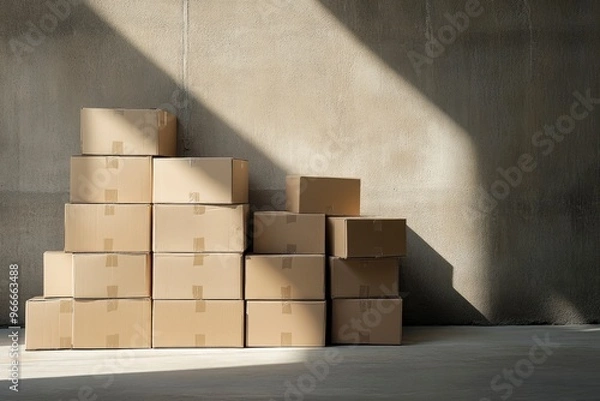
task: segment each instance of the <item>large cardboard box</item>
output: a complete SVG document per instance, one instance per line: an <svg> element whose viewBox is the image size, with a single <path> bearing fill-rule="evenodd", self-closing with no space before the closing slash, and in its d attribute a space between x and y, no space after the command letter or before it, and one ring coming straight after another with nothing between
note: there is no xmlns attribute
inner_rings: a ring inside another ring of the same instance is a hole
<svg viewBox="0 0 600 401"><path fill-rule="evenodd" d="M222 157L209 157L203 158L195 157L193 158L159 158L154 160L154 190L153 203L190 203L213 204L237 204L248 203L248 161Z"/></svg>
<svg viewBox="0 0 600 401"><path fill-rule="evenodd" d="M325 254L325 214L302 214L278 211L262 211L254 213L253 226L253 249L255 253L268 253L279 254L283 253L294 254Z"/></svg>
<svg viewBox="0 0 600 401"><path fill-rule="evenodd" d="M366 344L401 345L402 329L402 299L332 299L332 315L331 340L333 344Z"/></svg>
<svg viewBox="0 0 600 401"><path fill-rule="evenodd" d="M72 260L72 254L61 251L46 251L43 255L43 296L46 298L66 298L73 297L73 283Z"/></svg>
<svg viewBox="0 0 600 401"><path fill-rule="evenodd" d="M70 183L70 203L144 203L148 204L152 202L152 157L90 156L72 156L71 160Z"/></svg>
<svg viewBox="0 0 600 401"><path fill-rule="evenodd" d="M151 206L143 204L138 205L124 204L65 204L65 250L69 252L149 252L151 249L150 245L151 237L150 225L151 221Z"/></svg>
<svg viewBox="0 0 600 401"><path fill-rule="evenodd" d="M244 301L240 300L154 300L153 305L153 348L168 347L244 347Z"/></svg>
<svg viewBox="0 0 600 401"><path fill-rule="evenodd" d="M122 253L75 253L73 257L73 292L75 298L147 298L151 296L151 262L149 253L130 254Z"/></svg>
<svg viewBox="0 0 600 401"><path fill-rule="evenodd" d="M397 257L406 255L406 219L359 217L327 217L327 238L328 254L343 258L358 257Z"/></svg>
<svg viewBox="0 0 600 401"><path fill-rule="evenodd" d="M346 259L330 257L328 266L330 282L330 292L331 298L368 298L399 297L399 258L354 258Z"/></svg>
<svg viewBox="0 0 600 401"><path fill-rule="evenodd" d="M177 120L175 116L163 110L155 109L118 109L82 108L80 115L80 126L81 153L85 155L120 155L175 156L177 145Z"/></svg>
<svg viewBox="0 0 600 401"><path fill-rule="evenodd" d="M239 253L192 253L188 254L168 253L155 253L153 259L153 299L193 300L198 299L225 300L243 299L243 255Z"/></svg>
<svg viewBox="0 0 600 401"><path fill-rule="evenodd" d="M286 210L298 213L322 213L333 216L360 216L360 179L346 178L313 177L294 175L290 175L286 177Z"/></svg>
<svg viewBox="0 0 600 401"><path fill-rule="evenodd" d="M245 299L252 300L325 300L325 255L246 255L245 274Z"/></svg>
<svg viewBox="0 0 600 401"><path fill-rule="evenodd" d="M320 347L325 345L326 309L326 301L246 301L246 346L251 347Z"/></svg>
<svg viewBox="0 0 600 401"><path fill-rule="evenodd" d="M89 300L75 299L73 307L73 348L87 349L92 348L151 348L151 299L103 299Z"/></svg>
<svg viewBox="0 0 600 401"><path fill-rule="evenodd" d="M55 349L70 349L72 346L72 324L73 300L68 298L62 298L46 299L39 297L30 299L26 303L25 325L26 331L25 349L30 350Z"/></svg>
<svg viewBox="0 0 600 401"><path fill-rule="evenodd" d="M206 252L231 252L242 253L246 248L246 227L248 211L248 204L231 206L189 205L154 205L153 234L153 244L154 252L183 252L187 253Z"/></svg>

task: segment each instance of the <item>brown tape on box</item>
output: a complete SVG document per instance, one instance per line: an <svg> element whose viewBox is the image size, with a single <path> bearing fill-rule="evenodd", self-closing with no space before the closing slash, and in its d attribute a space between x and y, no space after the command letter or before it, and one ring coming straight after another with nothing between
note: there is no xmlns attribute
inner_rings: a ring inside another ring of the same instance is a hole
<svg viewBox="0 0 600 401"><path fill-rule="evenodd" d="M119 265L118 259L118 255L114 254L108 254L110 255L106 255L106 259L105 264L106 267L118 267Z"/></svg>
<svg viewBox="0 0 600 401"><path fill-rule="evenodd" d="M200 252L204 250L205 248L205 242L204 237L193 238L193 248L194 252Z"/></svg>
<svg viewBox="0 0 600 401"><path fill-rule="evenodd" d="M193 266L203 266L204 264L204 255L194 255L193 262Z"/></svg>
<svg viewBox="0 0 600 401"><path fill-rule="evenodd" d="M373 231L376 232L381 232L383 231L382 222L381 220L373 220Z"/></svg>
<svg viewBox="0 0 600 401"><path fill-rule="evenodd" d="M282 314L292 314L292 305L288 302L283 302L282 305Z"/></svg>
<svg viewBox="0 0 600 401"><path fill-rule="evenodd" d="M368 298L370 293L370 287L367 285L360 285L359 288L359 297L362 298Z"/></svg>
<svg viewBox="0 0 600 401"><path fill-rule="evenodd" d="M194 285L193 287L192 285L192 293L193 299L197 299L198 300L203 299L203 286Z"/></svg>
<svg viewBox="0 0 600 401"><path fill-rule="evenodd" d="M192 203L197 202L195 203L200 202L200 196L199 192L189 192L188 201L188 202Z"/></svg>
<svg viewBox="0 0 600 401"><path fill-rule="evenodd" d="M120 339L119 338L119 334L113 334L111 335L107 335L105 341L106 348L118 348L119 346Z"/></svg>
<svg viewBox="0 0 600 401"><path fill-rule="evenodd" d="M205 214L205 206L198 205L194 205L193 214L196 215L201 215Z"/></svg>
<svg viewBox="0 0 600 401"><path fill-rule="evenodd" d="M104 210L104 215L107 216L111 216L115 214L115 209L113 205L105 205Z"/></svg>
<svg viewBox="0 0 600 401"><path fill-rule="evenodd" d="M104 241L103 246L104 244L104 251L112 251L113 249L113 245L114 241L113 238L105 238Z"/></svg>
<svg viewBox="0 0 600 401"><path fill-rule="evenodd" d="M195 337L195 346L198 347L202 347L206 345L206 341L205 334L196 334Z"/></svg>
<svg viewBox="0 0 600 401"><path fill-rule="evenodd" d="M118 300L108 300L107 303L107 312L117 311L118 309Z"/></svg>
<svg viewBox="0 0 600 401"><path fill-rule="evenodd" d="M289 286L281 286L281 298L285 300L288 300L292 298L292 290L291 285L287 285Z"/></svg>
<svg viewBox="0 0 600 401"><path fill-rule="evenodd" d="M159 128L162 128L166 126L167 124L168 119L168 115L166 111L160 111L158 114L158 124Z"/></svg>
<svg viewBox="0 0 600 401"><path fill-rule="evenodd" d="M111 285L106 287L107 289L107 297L112 298L117 298L118 296L119 289L118 285Z"/></svg>
<svg viewBox="0 0 600 401"><path fill-rule="evenodd" d="M107 168L111 168L118 169L119 167L119 159L115 157L107 157L106 160L105 167Z"/></svg>
<svg viewBox="0 0 600 401"><path fill-rule="evenodd" d="M359 343L369 343L370 341L370 332L360 331L359 333L358 331L359 339Z"/></svg>
<svg viewBox="0 0 600 401"><path fill-rule="evenodd" d="M60 301L60 305L59 307L60 313L71 313L73 310L73 304L71 301L63 300L64 301Z"/></svg>
<svg viewBox="0 0 600 401"><path fill-rule="evenodd" d="M286 224L296 223L297 219L297 216L293 214L288 214L290 215L286 215Z"/></svg>
<svg viewBox="0 0 600 401"><path fill-rule="evenodd" d="M290 332L281 332L280 345L285 347L288 346L292 346L293 341L292 340L292 333Z"/></svg>
<svg viewBox="0 0 600 401"><path fill-rule="evenodd" d="M361 312L365 312L371 309L372 309L372 301L370 300L360 300L359 304L359 308Z"/></svg>
<svg viewBox="0 0 600 401"><path fill-rule="evenodd" d="M114 203L118 202L118 190L116 189L105 189L104 194L104 201L110 203Z"/></svg>
<svg viewBox="0 0 600 401"><path fill-rule="evenodd" d="M286 244L286 253L296 253L297 247L297 245L295 244Z"/></svg>
<svg viewBox="0 0 600 401"><path fill-rule="evenodd" d="M195 308L195 312L198 313L202 313L206 311L206 302L202 300L197 300L196 303Z"/></svg>
<svg viewBox="0 0 600 401"><path fill-rule="evenodd" d="M59 341L60 343L60 348L71 348L72 346L72 339L69 335L69 337L60 337Z"/></svg>
<svg viewBox="0 0 600 401"><path fill-rule="evenodd" d="M120 155L123 154L123 142L121 141L113 141L112 144L112 154Z"/></svg>
<svg viewBox="0 0 600 401"><path fill-rule="evenodd" d="M292 258L290 257L284 257L286 256L282 257L282 264L281 268L284 269L291 269L292 267Z"/></svg>
<svg viewBox="0 0 600 401"><path fill-rule="evenodd" d="M373 248L373 253L374 251L375 256L379 257L383 256L383 248L379 246L377 246Z"/></svg>

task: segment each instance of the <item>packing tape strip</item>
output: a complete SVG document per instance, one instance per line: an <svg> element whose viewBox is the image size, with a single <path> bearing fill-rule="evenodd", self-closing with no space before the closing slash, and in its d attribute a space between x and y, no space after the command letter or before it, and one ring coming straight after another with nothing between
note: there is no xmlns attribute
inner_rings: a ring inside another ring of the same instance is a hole
<svg viewBox="0 0 600 401"><path fill-rule="evenodd" d="M359 343L370 343L370 332L360 331L358 332L359 338Z"/></svg>
<svg viewBox="0 0 600 401"><path fill-rule="evenodd" d="M286 224L296 223L297 219L297 216L294 214L287 214L286 217Z"/></svg>
<svg viewBox="0 0 600 401"><path fill-rule="evenodd" d="M204 264L204 255L200 255L196 254L198 255L194 255L193 260L193 266L203 266Z"/></svg>
<svg viewBox="0 0 600 401"><path fill-rule="evenodd" d="M292 307L291 303L287 302L282 302L282 314L292 314Z"/></svg>
<svg viewBox="0 0 600 401"><path fill-rule="evenodd" d="M159 118L158 125L159 123L159 128L165 127L167 124L168 119L168 115L166 111L162 110L161 110L158 115L158 120Z"/></svg>
<svg viewBox="0 0 600 401"><path fill-rule="evenodd" d="M370 300L360 300L359 302L359 306L360 312L366 312L372 309L372 301Z"/></svg>
<svg viewBox="0 0 600 401"><path fill-rule="evenodd" d="M297 249L297 245L295 244L286 244L286 253L296 253Z"/></svg>
<svg viewBox="0 0 600 401"><path fill-rule="evenodd" d="M192 293L193 299L199 300L203 299L203 286L193 285L192 288Z"/></svg>
<svg viewBox="0 0 600 401"><path fill-rule="evenodd" d="M72 301L68 300L62 300L60 301L60 305L59 307L60 313L72 313L73 309L73 305Z"/></svg>
<svg viewBox="0 0 600 401"><path fill-rule="evenodd" d="M118 305L119 301L115 299L110 299L112 300L107 300L107 312L117 311L118 309Z"/></svg>
<svg viewBox="0 0 600 401"><path fill-rule="evenodd" d="M206 311L206 302L203 300L197 300L196 303L195 308L195 312L198 313L202 313Z"/></svg>
<svg viewBox="0 0 600 401"><path fill-rule="evenodd" d="M112 152L110 153L119 155L123 154L123 142L121 141L113 141L112 144Z"/></svg>
<svg viewBox="0 0 600 401"><path fill-rule="evenodd" d="M378 232L382 232L383 230L382 221L380 220L373 220L373 231Z"/></svg>
<svg viewBox="0 0 600 401"><path fill-rule="evenodd" d="M368 285L362 285L362 283L359 287L359 297L362 298L368 298L370 294L370 286Z"/></svg>
<svg viewBox="0 0 600 401"><path fill-rule="evenodd" d="M114 242L113 238L104 238L103 245L104 251L111 251L113 250Z"/></svg>
<svg viewBox="0 0 600 401"><path fill-rule="evenodd" d="M124 116L125 114L125 110L123 109L113 109L113 113L119 115Z"/></svg>
<svg viewBox="0 0 600 401"><path fill-rule="evenodd" d="M105 202L111 203L115 203L118 202L119 193L117 189L105 189L104 192L104 198Z"/></svg>
<svg viewBox="0 0 600 401"><path fill-rule="evenodd" d="M194 205L193 212L194 215L201 215L205 214L206 209L205 206L199 205Z"/></svg>
<svg viewBox="0 0 600 401"><path fill-rule="evenodd" d="M292 333L290 332L281 332L280 343L281 346L286 347L292 346L293 342L292 337Z"/></svg>
<svg viewBox="0 0 600 401"><path fill-rule="evenodd" d="M104 215L107 216L111 216L115 214L115 210L114 205L105 205L104 210Z"/></svg>
<svg viewBox="0 0 600 401"><path fill-rule="evenodd" d="M375 246L374 248L373 246L373 251L376 257L380 257L384 255L383 250L384 249L380 246Z"/></svg>
<svg viewBox="0 0 600 401"><path fill-rule="evenodd" d="M116 254L107 254L106 257L105 266L108 267L117 267L119 266L118 255Z"/></svg>
<svg viewBox="0 0 600 401"><path fill-rule="evenodd" d="M292 298L292 290L291 285L287 285L289 286L281 286L281 299L286 300L288 300Z"/></svg>
<svg viewBox="0 0 600 401"><path fill-rule="evenodd" d="M195 346L198 347L204 347L206 344L206 339L205 334L195 334Z"/></svg>
<svg viewBox="0 0 600 401"><path fill-rule="evenodd" d="M110 285L106 287L107 289L107 297L110 298L116 298L118 297L119 289L118 285Z"/></svg>
<svg viewBox="0 0 600 401"><path fill-rule="evenodd" d="M115 157L113 157L107 156L105 162L105 166L108 170L108 168L113 168L118 169L119 167L119 159Z"/></svg>
<svg viewBox="0 0 600 401"><path fill-rule="evenodd" d="M284 269L291 269L292 267L292 259L293 258L284 256L283 258L282 256L282 263L281 268Z"/></svg>
<svg viewBox="0 0 600 401"><path fill-rule="evenodd" d="M198 237L193 239L193 248L194 252L199 252L204 251L205 247L205 241L204 237Z"/></svg>
<svg viewBox="0 0 600 401"><path fill-rule="evenodd" d="M64 348L63 349L72 347L72 337L68 336L69 337L60 337L59 341L60 345L60 348Z"/></svg>
<svg viewBox="0 0 600 401"><path fill-rule="evenodd" d="M189 203L200 202L200 193L198 192L189 192L188 199L188 201Z"/></svg>
<svg viewBox="0 0 600 401"><path fill-rule="evenodd" d="M106 348L119 348L120 338L119 339L119 334L114 334L110 335L107 335L105 339Z"/></svg>

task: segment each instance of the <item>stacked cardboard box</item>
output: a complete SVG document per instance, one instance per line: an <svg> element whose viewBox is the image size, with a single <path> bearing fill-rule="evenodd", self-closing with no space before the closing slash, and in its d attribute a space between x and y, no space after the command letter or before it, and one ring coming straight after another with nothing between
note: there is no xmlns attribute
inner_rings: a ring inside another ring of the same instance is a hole
<svg viewBox="0 0 600 401"><path fill-rule="evenodd" d="M246 248L246 226L248 210L248 161L229 158L162 158L154 160L153 249L154 253L153 276L153 347L244 347L243 261L243 253Z"/></svg>
<svg viewBox="0 0 600 401"><path fill-rule="evenodd" d="M325 298L325 214L305 214L271 211L273 212L255 212L253 228L253 254L246 256L245 272L246 326L246 344L250 347L305 346L325 346L326 305Z"/></svg>
<svg viewBox="0 0 600 401"><path fill-rule="evenodd" d="M176 117L164 111L152 109L135 110L115 109L81 109L81 147L83 156L74 156L71 160L70 203L65 205L65 252L46 252L44 256L44 297L28 301L26 319L27 334L26 349L92 348L147 348L151 346L150 327L151 320L150 283L152 156L170 156L176 153Z"/></svg>

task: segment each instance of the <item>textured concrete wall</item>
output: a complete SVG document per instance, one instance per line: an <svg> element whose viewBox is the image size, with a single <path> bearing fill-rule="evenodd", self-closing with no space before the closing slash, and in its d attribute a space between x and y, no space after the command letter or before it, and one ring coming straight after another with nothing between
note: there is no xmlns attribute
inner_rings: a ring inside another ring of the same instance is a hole
<svg viewBox="0 0 600 401"><path fill-rule="evenodd" d="M83 106L116 107L162 107L176 111L180 119L180 155L233 155L250 160L252 200L256 208L280 208L285 173L355 176L363 179L363 213L409 218L409 253L402 270L402 289L406 296L405 317L408 323L463 323L598 322L600 315L599 179L600 167L600 88L597 72L600 66L600 3L593 1L547 2L468 0L438 1L234 0L72 1L32 1L5 4L0 19L0 168L1 271L14 262L21 266L21 299L42 293L42 251L63 247L63 205L68 199L69 156L78 153L78 109ZM1 275L0 309L7 310L7 274ZM0 324L7 324L6 313L0 315Z"/></svg>

